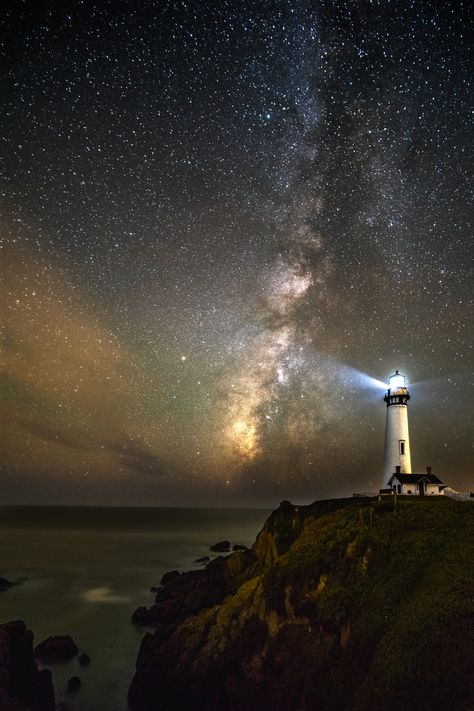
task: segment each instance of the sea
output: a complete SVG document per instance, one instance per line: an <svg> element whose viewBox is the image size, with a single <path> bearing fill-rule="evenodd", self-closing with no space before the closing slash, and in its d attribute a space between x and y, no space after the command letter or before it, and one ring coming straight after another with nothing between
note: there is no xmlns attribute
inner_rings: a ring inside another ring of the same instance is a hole
<svg viewBox="0 0 474 711"><path fill-rule="evenodd" d="M51 666L57 703L64 702L71 711L127 711L127 693L134 671L138 649L146 630L131 623L132 612L140 605L150 606L155 598L149 587L158 586L163 573L175 569L182 571L200 567L196 559L210 554L209 546L224 539L250 547L270 512L260 509L121 508L83 507L0 507L0 576L20 583L0 593L0 623L21 618L34 633L34 645L53 635L71 634L81 652L86 652L92 660L88 666L80 666L77 660ZM78 692L67 692L67 681L77 675L83 684Z"/></svg>

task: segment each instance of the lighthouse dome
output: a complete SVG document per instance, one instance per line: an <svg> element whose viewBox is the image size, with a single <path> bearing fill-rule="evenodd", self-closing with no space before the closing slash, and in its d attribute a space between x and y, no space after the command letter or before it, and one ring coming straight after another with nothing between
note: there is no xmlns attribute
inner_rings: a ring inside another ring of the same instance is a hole
<svg viewBox="0 0 474 711"><path fill-rule="evenodd" d="M389 387L391 391L406 387L405 383L406 379L405 375L404 375L397 370L389 378L389 383L390 383Z"/></svg>

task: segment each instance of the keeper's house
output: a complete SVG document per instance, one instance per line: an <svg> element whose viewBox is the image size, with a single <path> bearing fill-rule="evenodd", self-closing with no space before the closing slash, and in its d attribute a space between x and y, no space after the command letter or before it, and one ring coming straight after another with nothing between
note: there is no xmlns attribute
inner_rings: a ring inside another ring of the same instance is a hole
<svg viewBox="0 0 474 711"><path fill-rule="evenodd" d="M427 466L425 474L409 473L401 473L401 466L395 466L395 473L392 474L387 483L387 488L400 495L416 495L423 496L438 495L443 495L446 487L440 479L431 473L431 467Z"/></svg>

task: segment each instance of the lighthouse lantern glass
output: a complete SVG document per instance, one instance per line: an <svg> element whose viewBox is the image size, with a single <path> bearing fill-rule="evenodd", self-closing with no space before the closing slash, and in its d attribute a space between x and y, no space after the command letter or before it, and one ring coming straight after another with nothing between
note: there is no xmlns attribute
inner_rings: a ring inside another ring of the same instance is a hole
<svg viewBox="0 0 474 711"><path fill-rule="evenodd" d="M391 390L395 390L399 388L404 388L405 386L405 376L397 372L397 373L393 374L389 379L390 383L390 388Z"/></svg>

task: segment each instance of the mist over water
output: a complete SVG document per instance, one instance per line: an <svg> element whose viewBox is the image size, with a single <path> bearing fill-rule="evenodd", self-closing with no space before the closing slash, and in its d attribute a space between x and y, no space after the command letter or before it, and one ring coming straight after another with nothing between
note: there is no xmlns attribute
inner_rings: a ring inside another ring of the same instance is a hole
<svg viewBox="0 0 474 711"><path fill-rule="evenodd" d="M133 673L139 645L145 630L131 624L131 615L138 605L150 606L154 597L149 587L158 585L162 575L170 569L186 570L196 566L195 559L210 554L209 546L224 538L250 546L261 528L269 512L261 509L168 509L52 507L0 507L0 577L24 582L0 594L0 623L22 618L35 635L35 646L50 635L71 634L81 652L86 650L92 661L88 667L80 667L76 660L52 667L56 702L67 701L73 711L125 711L127 692ZM82 679L82 689L76 694L66 694L67 681L76 674Z"/></svg>

